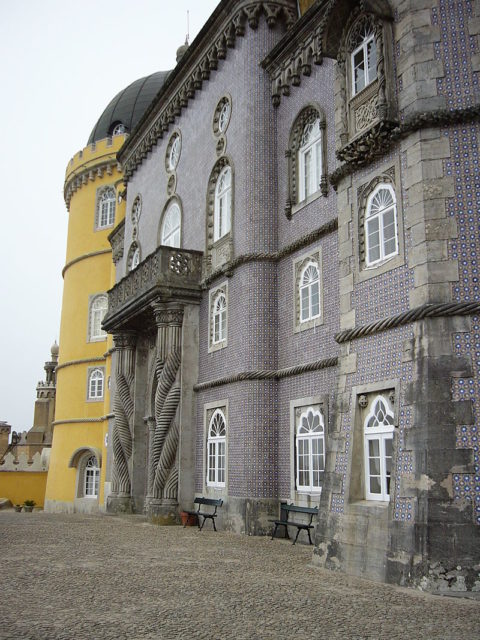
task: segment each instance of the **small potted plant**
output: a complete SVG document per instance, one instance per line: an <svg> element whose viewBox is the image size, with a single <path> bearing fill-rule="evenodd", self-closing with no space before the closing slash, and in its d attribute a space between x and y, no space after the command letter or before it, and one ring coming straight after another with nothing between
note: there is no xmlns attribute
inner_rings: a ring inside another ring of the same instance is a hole
<svg viewBox="0 0 480 640"><path fill-rule="evenodd" d="M34 500L25 500L24 503L24 511L27 512L32 512L34 507L36 503Z"/></svg>
<svg viewBox="0 0 480 640"><path fill-rule="evenodd" d="M23 507L21 504L15 504L14 506L15 512L21 512Z"/></svg>

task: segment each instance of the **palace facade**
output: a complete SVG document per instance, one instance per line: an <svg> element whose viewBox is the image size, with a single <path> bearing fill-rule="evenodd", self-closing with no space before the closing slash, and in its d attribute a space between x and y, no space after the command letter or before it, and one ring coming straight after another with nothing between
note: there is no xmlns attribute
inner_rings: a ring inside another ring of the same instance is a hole
<svg viewBox="0 0 480 640"><path fill-rule="evenodd" d="M284 501L319 508L313 557L316 564L370 578L437 591L480 589L480 487L477 429L480 400L480 301L477 258L480 247L478 143L479 123L480 18L478 4L467 0L321 0L298 3L294 0L222 0L192 44L179 50L176 68L137 81L115 97L97 122L86 147L68 165L65 187L69 224L54 433L45 509L146 513L153 522L170 523L199 495L223 499L219 527L247 534L267 534Z"/></svg>

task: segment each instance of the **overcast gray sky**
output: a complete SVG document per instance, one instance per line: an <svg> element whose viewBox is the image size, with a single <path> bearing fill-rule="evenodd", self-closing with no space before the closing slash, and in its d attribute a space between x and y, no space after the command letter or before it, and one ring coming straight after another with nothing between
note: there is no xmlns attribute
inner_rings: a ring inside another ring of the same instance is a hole
<svg viewBox="0 0 480 640"><path fill-rule="evenodd" d="M0 278L0 341L1 357L0 386L0 420L7 420L17 432L32 427L36 383L44 378L43 364L50 356L50 347L59 335L62 289L61 271L65 260L67 223L67 212L63 199L63 181L68 160L86 144L91 130L103 110L116 93L136 79L156 71L170 69L175 65L176 49L185 41L189 9L191 42L216 6L219 0L75 0L0 0L0 74L1 80L0 121L2 128L3 149L0 155L2 185L0 197L3 223L3 274Z"/></svg>

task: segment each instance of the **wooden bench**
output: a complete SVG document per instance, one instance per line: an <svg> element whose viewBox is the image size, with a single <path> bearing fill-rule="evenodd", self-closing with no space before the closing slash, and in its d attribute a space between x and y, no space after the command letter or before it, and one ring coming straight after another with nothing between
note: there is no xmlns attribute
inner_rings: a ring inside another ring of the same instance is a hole
<svg viewBox="0 0 480 640"><path fill-rule="evenodd" d="M301 530L305 530L308 535L310 545L313 545L310 534L310 529L313 529L314 525L312 523L314 515L318 515L318 507L302 507L291 504L281 504L281 511L285 511L285 519L270 520L275 526L272 535L272 541L275 536L277 529L280 525L285 527L285 538L288 538L288 526L293 526L297 527L297 533L293 544L295 544ZM292 514L306 514L310 516L308 520L303 522L293 520L289 520L289 515Z"/></svg>
<svg viewBox="0 0 480 640"><path fill-rule="evenodd" d="M223 505L223 499L211 499L203 497L198 497L194 499L194 504L198 505L197 510L184 510L188 516L183 528L186 528L190 516L196 516L199 530L202 530L206 520L211 519L215 531L216 531L215 520L217 516L217 508ZM214 507L214 511L201 511L202 506ZM200 517L204 517L202 522L200 525Z"/></svg>

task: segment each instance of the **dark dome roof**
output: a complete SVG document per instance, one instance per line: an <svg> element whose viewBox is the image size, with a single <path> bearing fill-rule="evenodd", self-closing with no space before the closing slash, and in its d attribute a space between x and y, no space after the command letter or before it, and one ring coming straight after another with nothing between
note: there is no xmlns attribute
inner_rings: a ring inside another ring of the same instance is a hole
<svg viewBox="0 0 480 640"><path fill-rule="evenodd" d="M118 125L122 124L129 133L133 130L149 106L169 75L171 71L160 71L135 81L117 94L108 105L100 117L93 129L88 140L88 144L98 141L112 135L114 128Z"/></svg>

